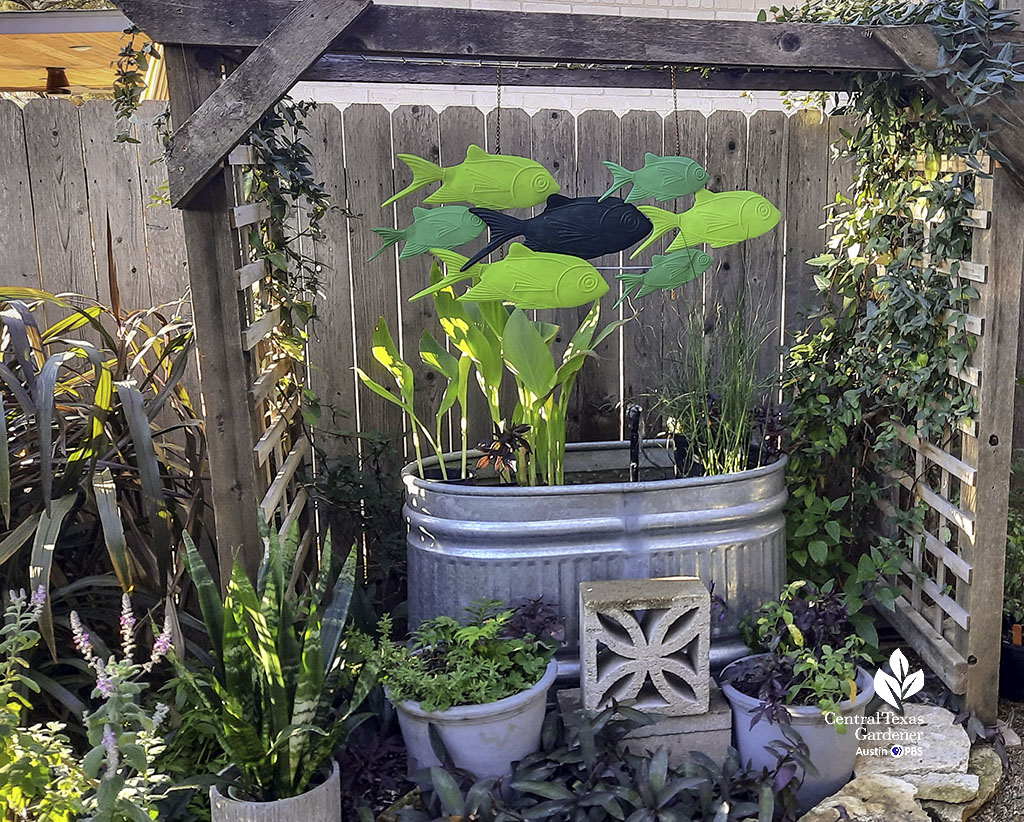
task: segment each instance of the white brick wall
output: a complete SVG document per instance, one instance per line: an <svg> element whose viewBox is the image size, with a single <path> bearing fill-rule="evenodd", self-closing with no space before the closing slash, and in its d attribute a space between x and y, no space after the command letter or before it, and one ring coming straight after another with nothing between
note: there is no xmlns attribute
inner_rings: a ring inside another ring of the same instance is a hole
<svg viewBox="0 0 1024 822"><path fill-rule="evenodd" d="M606 0L376 0L381 3L406 5L554 12L718 19L755 19L759 10L766 9L779 0ZM487 111L495 106L494 86L470 86L316 83L302 83L296 89L294 95L343 106L352 103L376 102L392 108L405 104L429 105L439 109L449 105L475 105ZM635 109L646 109L667 112L672 110L671 90L510 87L503 88L502 103L504 107L525 109L531 113L544 108L564 108L574 112L592 109L607 109L623 112ZM772 92L747 93L680 90L679 96L680 109L692 108L710 112L721 109L736 109L751 112L758 109L781 108L779 94Z"/></svg>

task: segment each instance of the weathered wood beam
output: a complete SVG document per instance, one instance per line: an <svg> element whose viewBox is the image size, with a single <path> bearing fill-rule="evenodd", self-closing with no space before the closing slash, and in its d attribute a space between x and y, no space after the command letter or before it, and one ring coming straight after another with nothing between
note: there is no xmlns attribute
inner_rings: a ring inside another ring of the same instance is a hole
<svg viewBox="0 0 1024 822"><path fill-rule="evenodd" d="M258 531L256 510L259 497L253 452L254 411L247 399L252 380L241 343L242 298L230 273L240 266L239 245L229 219L229 210L234 204L232 176L220 168L182 213L196 336L201 368L201 388L204 402L213 505L221 583L226 586L236 557L253 577L262 555L262 542ZM210 49L167 45L165 52L172 121L182 123L222 84L221 56Z"/></svg>
<svg viewBox="0 0 1024 822"><path fill-rule="evenodd" d="M902 69L902 64L874 39L875 28L845 25L675 19L560 13L537 13L381 5L370 8L327 49L337 53L362 54L427 55L590 62L675 63L683 65L805 69L890 71ZM243 4L214 0L114 0L130 19L158 41L223 46L253 47L264 40L269 33L295 6L294 0L247 0Z"/></svg>
<svg viewBox="0 0 1024 822"><path fill-rule="evenodd" d="M367 8L369 0L304 0L291 10L245 60L191 115L172 136L168 152L169 187L172 205L181 209L215 172L219 163L258 121L294 84L299 77L324 51L333 39Z"/></svg>
<svg viewBox="0 0 1024 822"><path fill-rule="evenodd" d="M945 76L926 77L925 74L940 68L940 45L928 27L895 27L876 31L876 40L905 64L905 70L914 81L923 84L934 97L947 106L959 105L955 91L948 86ZM1005 156L1004 168L1018 185L1024 186L1024 96L1003 94L986 101L971 111L971 115L979 129L987 132L987 144ZM960 62L950 67L953 72L965 69Z"/></svg>
<svg viewBox="0 0 1024 822"><path fill-rule="evenodd" d="M301 76L300 80L316 82L344 82L478 85L493 86L497 79L495 66L373 58L357 55L326 54ZM583 66L504 65L501 72L501 83L506 86L553 86L566 87L668 89L671 82L669 69L642 65L617 67ZM755 91L761 90L836 91L846 89L845 74L821 71L767 70L719 68L705 74L699 71L677 71L677 88L684 89ZM240 59L245 52L235 52Z"/></svg>

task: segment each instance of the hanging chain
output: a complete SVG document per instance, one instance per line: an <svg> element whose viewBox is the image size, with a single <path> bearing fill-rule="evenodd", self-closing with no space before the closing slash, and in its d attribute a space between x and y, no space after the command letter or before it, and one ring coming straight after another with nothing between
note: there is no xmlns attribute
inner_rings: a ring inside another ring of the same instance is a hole
<svg viewBox="0 0 1024 822"><path fill-rule="evenodd" d="M676 78L676 66L672 65L670 69L673 103L674 119L676 143L676 156L681 154L680 121L679 117L678 92Z"/></svg>
<svg viewBox="0 0 1024 822"><path fill-rule="evenodd" d="M501 64L496 65L496 128L495 153L501 155L501 119L502 107L501 103L502 85L502 73Z"/></svg>

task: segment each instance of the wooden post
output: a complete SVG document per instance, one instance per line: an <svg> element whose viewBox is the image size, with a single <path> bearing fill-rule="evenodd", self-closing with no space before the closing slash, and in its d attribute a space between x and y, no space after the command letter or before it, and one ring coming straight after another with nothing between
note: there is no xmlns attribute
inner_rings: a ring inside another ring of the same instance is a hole
<svg viewBox="0 0 1024 822"><path fill-rule="evenodd" d="M1019 229L1024 216L1024 194L1003 168L996 166L992 181L978 181L979 207L992 210L992 228L975 232L974 259L988 259L988 282L979 285L978 315L984 317L985 329L971 360L982 370L978 395L980 409L977 438L964 437L964 461L977 466L978 487L961 489L973 504L977 531L968 557L973 575L964 606L970 614L970 627L961 651L968 663L967 709L973 711L983 723L992 724L997 718L1007 514L1014 420L1014 386L1019 329L1022 277L1024 270L1024 237Z"/></svg>
<svg viewBox="0 0 1024 822"><path fill-rule="evenodd" d="M186 249L199 356L208 443L212 498L216 529L221 583L227 583L235 556L252 576L264 551L257 527L258 490L253 454L255 428L249 390L253 380L241 343L243 302L232 274L241 264L238 242L228 212L235 202L231 172L221 169L207 182L182 212ZM197 47L167 45L165 52L172 120L182 124L219 85L223 74L222 61L214 50ZM239 414L239 406L245 404L248 412Z"/></svg>

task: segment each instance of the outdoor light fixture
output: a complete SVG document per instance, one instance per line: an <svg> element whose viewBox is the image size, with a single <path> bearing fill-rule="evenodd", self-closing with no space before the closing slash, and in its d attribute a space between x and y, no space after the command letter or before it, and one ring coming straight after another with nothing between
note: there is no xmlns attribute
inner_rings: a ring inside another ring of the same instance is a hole
<svg viewBox="0 0 1024 822"><path fill-rule="evenodd" d="M69 83L65 68L61 67L47 67L47 79L45 93L49 95L65 95L70 94Z"/></svg>

